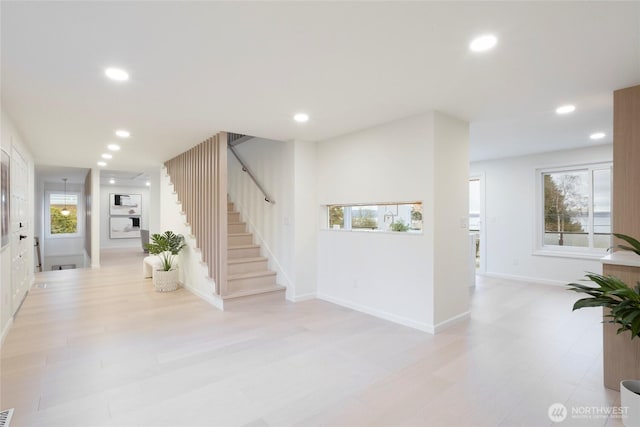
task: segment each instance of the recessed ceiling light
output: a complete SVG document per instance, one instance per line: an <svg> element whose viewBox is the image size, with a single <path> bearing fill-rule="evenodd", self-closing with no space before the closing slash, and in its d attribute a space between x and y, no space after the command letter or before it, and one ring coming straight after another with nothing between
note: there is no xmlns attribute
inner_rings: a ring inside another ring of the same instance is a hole
<svg viewBox="0 0 640 427"><path fill-rule="evenodd" d="M103 167L107 165L107 163L102 161L98 161L97 164L98 165Z"/></svg>
<svg viewBox="0 0 640 427"><path fill-rule="evenodd" d="M126 130L118 130L115 132L116 136L117 136L121 138L126 138L130 137L130 132Z"/></svg>
<svg viewBox="0 0 640 427"><path fill-rule="evenodd" d="M108 149L112 151L116 151L120 150L120 146L116 144L109 144L107 147Z"/></svg>
<svg viewBox="0 0 640 427"><path fill-rule="evenodd" d="M590 135L590 139L594 140L598 140L603 138L606 136L605 133L601 132L597 132Z"/></svg>
<svg viewBox="0 0 640 427"><path fill-rule="evenodd" d="M473 39L469 45L469 50L476 52L481 52L489 50L494 47L497 43L497 38L493 35L484 35Z"/></svg>
<svg viewBox="0 0 640 427"><path fill-rule="evenodd" d="M150 181L147 181L146 184L146 186L150 186L151 185Z"/></svg>
<svg viewBox="0 0 640 427"><path fill-rule="evenodd" d="M111 159L113 156L111 154L105 153L100 156L104 159Z"/></svg>
<svg viewBox="0 0 640 427"><path fill-rule="evenodd" d="M105 71L105 75L109 78L116 81L125 81L129 79L129 75L125 70L117 68L107 68Z"/></svg>
<svg viewBox="0 0 640 427"><path fill-rule="evenodd" d="M115 184L115 179L113 178L112 177L109 181L110 184Z"/></svg>
<svg viewBox="0 0 640 427"><path fill-rule="evenodd" d="M309 115L305 113L296 113L293 118L296 122L303 123L307 122L309 119Z"/></svg>
<svg viewBox="0 0 640 427"><path fill-rule="evenodd" d="M573 105L564 105L557 108L556 111L557 114L567 114L572 112L575 111L575 106Z"/></svg>

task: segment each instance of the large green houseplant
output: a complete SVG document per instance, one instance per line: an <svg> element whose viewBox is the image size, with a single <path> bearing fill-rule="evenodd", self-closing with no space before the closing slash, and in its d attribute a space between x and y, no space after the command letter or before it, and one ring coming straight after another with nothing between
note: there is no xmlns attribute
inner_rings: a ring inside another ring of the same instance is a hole
<svg viewBox="0 0 640 427"><path fill-rule="evenodd" d="M150 254L159 256L162 264L163 271L170 271L173 267L175 257L185 247L184 237L181 235L177 235L171 231L165 231L164 234L160 234L156 233L151 236L151 243L146 244L145 247L149 252Z"/></svg>
<svg viewBox="0 0 640 427"><path fill-rule="evenodd" d="M160 292L177 290L178 284L178 271L174 267L176 263L176 257L186 244L182 235L178 235L170 231L166 231L162 234L156 233L151 236L151 243L144 245L151 255L157 255L161 264L161 270L156 270L153 274L153 281L155 290Z"/></svg>
<svg viewBox="0 0 640 427"><path fill-rule="evenodd" d="M573 310L590 307L601 307L611 309L605 315L609 323L616 323L619 327L617 331L618 335L628 330L631 332L631 338L640 337L640 281L633 287L628 285L621 280L613 276L593 273L587 273L585 277L596 286L577 283L571 283L567 285L572 291L589 295L589 297L580 299L574 303ZM640 241L627 235L614 233L615 237L625 241L629 245L616 245L620 249L630 251L640 255Z"/></svg>
<svg viewBox="0 0 640 427"><path fill-rule="evenodd" d="M609 319L608 323L614 323L618 325L617 334L630 330L631 340L640 336L640 281L633 287L629 286L621 280L611 275L606 276L589 272L586 277L597 286L590 286L574 283L568 285L571 290L589 295L589 297L576 301L573 308L574 310L587 307L601 307L606 308L604 317ZM620 407L626 408L627 412L624 422L625 426L640 426L640 379L626 379L622 378L620 382ZM627 235L613 233L615 236L628 244L616 245L620 250L631 251L640 256L640 241ZM625 369L625 373L638 372Z"/></svg>

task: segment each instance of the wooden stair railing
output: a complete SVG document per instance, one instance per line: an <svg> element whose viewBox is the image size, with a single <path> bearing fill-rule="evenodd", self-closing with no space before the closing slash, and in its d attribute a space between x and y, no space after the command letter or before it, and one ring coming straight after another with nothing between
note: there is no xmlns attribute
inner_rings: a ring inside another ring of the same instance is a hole
<svg viewBox="0 0 640 427"><path fill-rule="evenodd" d="M183 153L165 162L166 169L182 207L202 255L203 261L208 265L208 275L215 281L215 294L222 296L227 295L227 244L228 238L227 215L227 132L222 132L215 135Z"/></svg>

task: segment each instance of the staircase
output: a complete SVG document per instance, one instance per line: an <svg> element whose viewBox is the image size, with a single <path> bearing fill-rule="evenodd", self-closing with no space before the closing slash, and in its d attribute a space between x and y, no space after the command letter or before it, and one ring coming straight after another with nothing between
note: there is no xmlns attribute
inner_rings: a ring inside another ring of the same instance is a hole
<svg viewBox="0 0 640 427"><path fill-rule="evenodd" d="M228 249L227 294L222 297L227 299L257 294L284 290L286 287L276 284L276 272L267 269L268 259L260 255L260 246L253 243L253 235L246 231L246 224L241 222L240 213L235 211L234 203L228 202Z"/></svg>

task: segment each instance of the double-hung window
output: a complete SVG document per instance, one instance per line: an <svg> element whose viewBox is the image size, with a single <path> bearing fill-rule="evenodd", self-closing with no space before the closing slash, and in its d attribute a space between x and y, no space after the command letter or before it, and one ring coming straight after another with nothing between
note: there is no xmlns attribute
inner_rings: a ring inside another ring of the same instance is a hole
<svg viewBox="0 0 640 427"><path fill-rule="evenodd" d="M612 165L608 163L539 170L537 174L539 191L538 250L543 253L552 254L567 254L602 256L611 245L611 216Z"/></svg>

